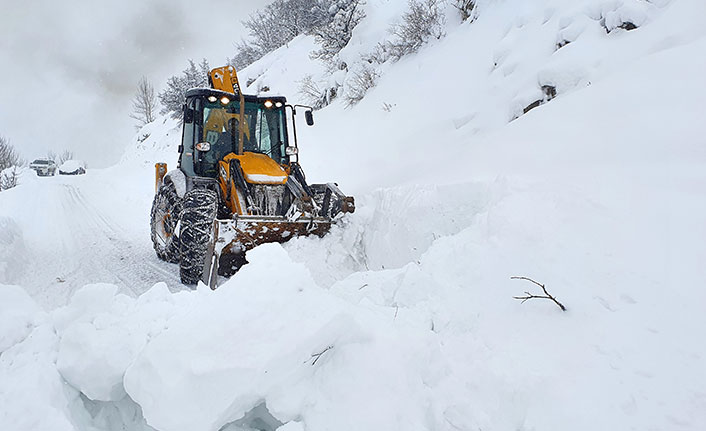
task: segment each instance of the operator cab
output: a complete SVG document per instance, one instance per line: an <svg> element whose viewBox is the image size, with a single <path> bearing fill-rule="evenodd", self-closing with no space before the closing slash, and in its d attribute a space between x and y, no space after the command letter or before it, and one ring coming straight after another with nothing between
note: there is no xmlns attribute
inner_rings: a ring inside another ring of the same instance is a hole
<svg viewBox="0 0 706 431"><path fill-rule="evenodd" d="M240 146L240 100L232 94L217 90L200 88L189 90L186 94L182 143L180 147L180 168L187 176L216 177L218 170L218 162L231 153L239 154ZM288 142L285 108L286 102L285 97L274 97L264 98L253 96L244 96L245 101L242 130L242 152L260 153L269 157L281 165L289 164L289 157L286 153Z"/></svg>

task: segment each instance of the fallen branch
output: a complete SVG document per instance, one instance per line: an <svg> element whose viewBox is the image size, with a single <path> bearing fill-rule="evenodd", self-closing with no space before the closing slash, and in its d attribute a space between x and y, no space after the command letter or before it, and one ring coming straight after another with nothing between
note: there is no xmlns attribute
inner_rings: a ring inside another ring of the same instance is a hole
<svg viewBox="0 0 706 431"><path fill-rule="evenodd" d="M322 351L318 353L312 354L311 357L314 358L311 364L313 367L316 363L324 353L332 349L334 347L331 345L327 347Z"/></svg>
<svg viewBox="0 0 706 431"><path fill-rule="evenodd" d="M515 296L512 298L519 300L523 303L530 299L536 299L534 298L543 299L548 299L554 302L562 311L566 311L566 307L558 301L555 297L548 293L544 285L537 282L527 277L517 276L512 276L511 279L515 279L526 280L531 282L542 288L545 295L535 295L529 292L525 291L526 296Z"/></svg>

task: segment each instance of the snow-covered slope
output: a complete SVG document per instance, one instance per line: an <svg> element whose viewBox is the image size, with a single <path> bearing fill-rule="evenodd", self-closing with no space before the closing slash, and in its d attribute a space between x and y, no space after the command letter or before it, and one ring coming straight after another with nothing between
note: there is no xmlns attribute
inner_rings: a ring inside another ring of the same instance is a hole
<svg viewBox="0 0 706 431"><path fill-rule="evenodd" d="M176 267L158 262L151 252L147 230L154 161L173 161L180 134L176 124L163 119L143 130L119 166L71 180L33 179L0 195L0 282L21 284L24 288L0 286L0 429L34 429L283 430L351 429L487 430L706 429L706 344L702 342L706 248L706 141L703 134L706 64L706 4L697 0L478 1L477 20L460 24L449 8L444 38L397 62L378 65L380 80L361 102L348 109L340 99L316 113L316 128L299 127L302 163L311 182L336 180L345 192L356 194L358 210L324 238L304 238L252 250L249 264L217 290L184 291L173 285ZM241 72L252 90L285 94L295 102L300 81L308 74L322 85L348 85L345 71L330 75L308 56L314 41L302 36ZM406 1L367 0L366 17L341 55L353 71L403 12ZM527 276L543 284L568 310L540 298L522 304L512 296L543 293L540 286L510 276ZM542 87L555 87L557 97L524 114L524 108L546 96ZM75 262L64 283L46 283L62 265ZM100 282L81 289L70 298L66 288ZM640 27L629 31L617 27L628 21ZM85 234L81 246L70 243Z"/></svg>

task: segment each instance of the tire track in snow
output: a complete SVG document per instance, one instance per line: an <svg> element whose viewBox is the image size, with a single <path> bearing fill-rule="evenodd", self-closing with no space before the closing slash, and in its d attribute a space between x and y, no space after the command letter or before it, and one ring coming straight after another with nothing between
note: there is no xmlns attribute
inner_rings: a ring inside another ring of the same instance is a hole
<svg viewBox="0 0 706 431"><path fill-rule="evenodd" d="M52 221L51 232L41 244L32 250L35 267L25 275L23 283L38 301L48 308L64 305L76 290L87 284L96 283L109 283L117 285L122 293L134 296L141 294L160 281L166 282L172 291L184 289L179 280L177 266L158 260L152 249L148 232L144 239L128 232L106 209L95 203L100 201L91 192L102 193L101 187L81 187L92 180L88 178L76 178L61 184L51 184L42 191L45 195L35 200L47 204L45 210ZM114 202L115 210L119 210L120 202ZM127 220L128 224L141 221Z"/></svg>

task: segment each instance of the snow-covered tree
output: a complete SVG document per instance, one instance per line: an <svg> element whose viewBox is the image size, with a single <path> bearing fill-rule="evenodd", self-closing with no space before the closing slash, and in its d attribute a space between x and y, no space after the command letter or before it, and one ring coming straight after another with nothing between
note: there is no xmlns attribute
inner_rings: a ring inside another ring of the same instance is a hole
<svg viewBox="0 0 706 431"><path fill-rule="evenodd" d="M318 28L327 24L330 19L328 11L330 3L335 0L275 0L263 9L251 14L247 20L243 21L243 25L249 30L250 40L247 42L249 49L241 44L239 52L243 51L247 52L251 50L257 52L258 58L284 45L300 34L310 34Z"/></svg>
<svg viewBox="0 0 706 431"><path fill-rule="evenodd" d="M208 86L208 73L210 70L207 60L204 58L198 66L190 58L189 65L183 72L181 76L171 76L167 82L167 86L164 91L160 92L159 99L163 107L161 111L162 114L170 113L171 117L176 119L180 119L182 115L182 109L184 102L185 93L192 88Z"/></svg>
<svg viewBox="0 0 706 431"><path fill-rule="evenodd" d="M312 53L312 57L328 61L330 60L347 45L352 35L352 32L355 27L365 16L363 9L364 0L332 0L327 12L330 18L327 24L321 26L314 30L315 40L322 48Z"/></svg>

